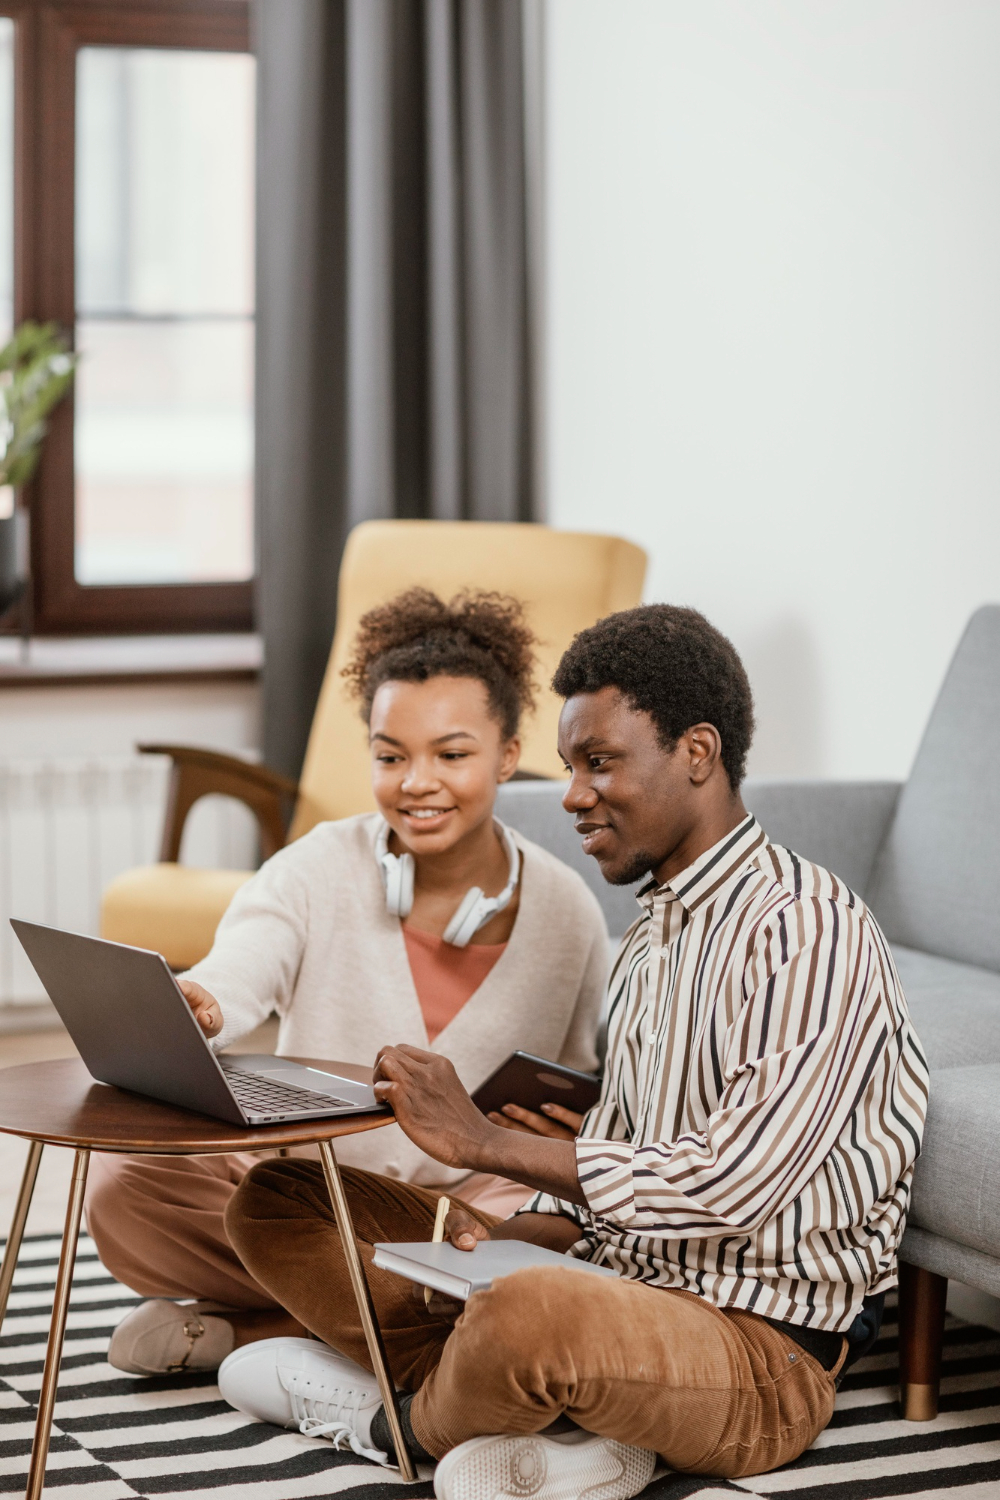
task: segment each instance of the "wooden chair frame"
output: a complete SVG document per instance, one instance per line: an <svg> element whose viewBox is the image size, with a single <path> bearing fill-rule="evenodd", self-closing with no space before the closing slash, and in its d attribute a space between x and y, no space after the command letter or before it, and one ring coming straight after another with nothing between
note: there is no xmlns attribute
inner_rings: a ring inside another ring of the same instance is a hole
<svg viewBox="0 0 1000 1500"><path fill-rule="evenodd" d="M253 812L259 826L262 858L268 859L285 845L292 814L299 789L295 781L266 767L231 755L199 748L165 744L142 743L136 746L140 753L169 756L172 763L159 860L175 864L179 859L184 828L189 813L196 802L206 795L224 795L240 801Z"/></svg>
<svg viewBox="0 0 1000 1500"><path fill-rule="evenodd" d="M259 827L262 859L266 860L285 846L299 788L295 781L262 765L227 754L194 747L163 744L142 743L136 747L140 753L169 756L172 764L159 858L161 862L178 863L186 819L195 803L206 795L225 795L241 801L254 813ZM551 779L532 772L517 770L511 780L544 780Z"/></svg>

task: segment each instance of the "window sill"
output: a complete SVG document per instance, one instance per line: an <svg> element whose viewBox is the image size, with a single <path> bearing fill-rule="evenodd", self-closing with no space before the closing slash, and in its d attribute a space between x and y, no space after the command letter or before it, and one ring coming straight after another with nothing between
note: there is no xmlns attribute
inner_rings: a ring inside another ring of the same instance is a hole
<svg viewBox="0 0 1000 1500"><path fill-rule="evenodd" d="M31 687L145 684L172 682L256 681L263 663L263 642L259 636L250 633L155 636L32 638L24 654L21 640L15 637L0 637L0 689Z"/></svg>

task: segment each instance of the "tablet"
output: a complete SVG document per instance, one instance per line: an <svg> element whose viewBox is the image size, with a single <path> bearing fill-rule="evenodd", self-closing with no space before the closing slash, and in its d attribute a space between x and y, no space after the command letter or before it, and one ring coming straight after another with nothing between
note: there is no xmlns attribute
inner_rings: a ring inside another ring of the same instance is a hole
<svg viewBox="0 0 1000 1500"><path fill-rule="evenodd" d="M586 1113L599 1099L601 1087L600 1078L521 1051L515 1051L472 1095L473 1101L483 1113L500 1112L505 1104L512 1103L539 1113L542 1103L554 1103L581 1114Z"/></svg>

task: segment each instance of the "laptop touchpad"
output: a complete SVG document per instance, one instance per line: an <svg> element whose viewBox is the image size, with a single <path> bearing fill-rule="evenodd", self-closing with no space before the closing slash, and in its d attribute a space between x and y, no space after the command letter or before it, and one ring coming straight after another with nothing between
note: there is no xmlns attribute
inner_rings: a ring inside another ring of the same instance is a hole
<svg viewBox="0 0 1000 1500"><path fill-rule="evenodd" d="M355 1098L371 1098L371 1087L338 1075L291 1062L283 1065L279 1062L267 1068L253 1067L254 1075L268 1077L300 1087L308 1087L320 1092L336 1092L340 1097Z"/></svg>

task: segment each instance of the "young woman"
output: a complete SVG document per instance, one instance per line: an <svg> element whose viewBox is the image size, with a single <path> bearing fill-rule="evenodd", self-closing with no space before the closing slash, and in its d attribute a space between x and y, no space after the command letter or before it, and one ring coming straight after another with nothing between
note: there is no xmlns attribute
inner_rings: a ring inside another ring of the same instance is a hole
<svg viewBox="0 0 1000 1500"><path fill-rule="evenodd" d="M369 727L376 813L321 824L268 861L237 894L218 929L212 951L180 981L195 1015L219 1048L235 1042L276 1010L280 1018L278 1053L371 1064L386 1042L429 1047L451 1058L466 1088L473 1090L518 1047L588 1071L596 1065L594 1045L607 961L607 933L599 905L578 875L538 846L507 829L493 816L497 787L515 774L520 715L532 706L533 639L516 600L470 592L447 603L417 588L364 616L345 675ZM94 1156L87 1202L88 1224L106 1267L148 1299L119 1325L108 1349L111 1364L137 1374L215 1367L236 1344L300 1329L240 1264L224 1233L223 1216L229 1199L256 1157L244 1155L186 1158ZM530 1194L500 1179L446 1170L391 1126L337 1143L342 1163L447 1192L495 1214L508 1215ZM552 1132L576 1118L554 1108L550 1123L514 1110L519 1127Z"/></svg>

